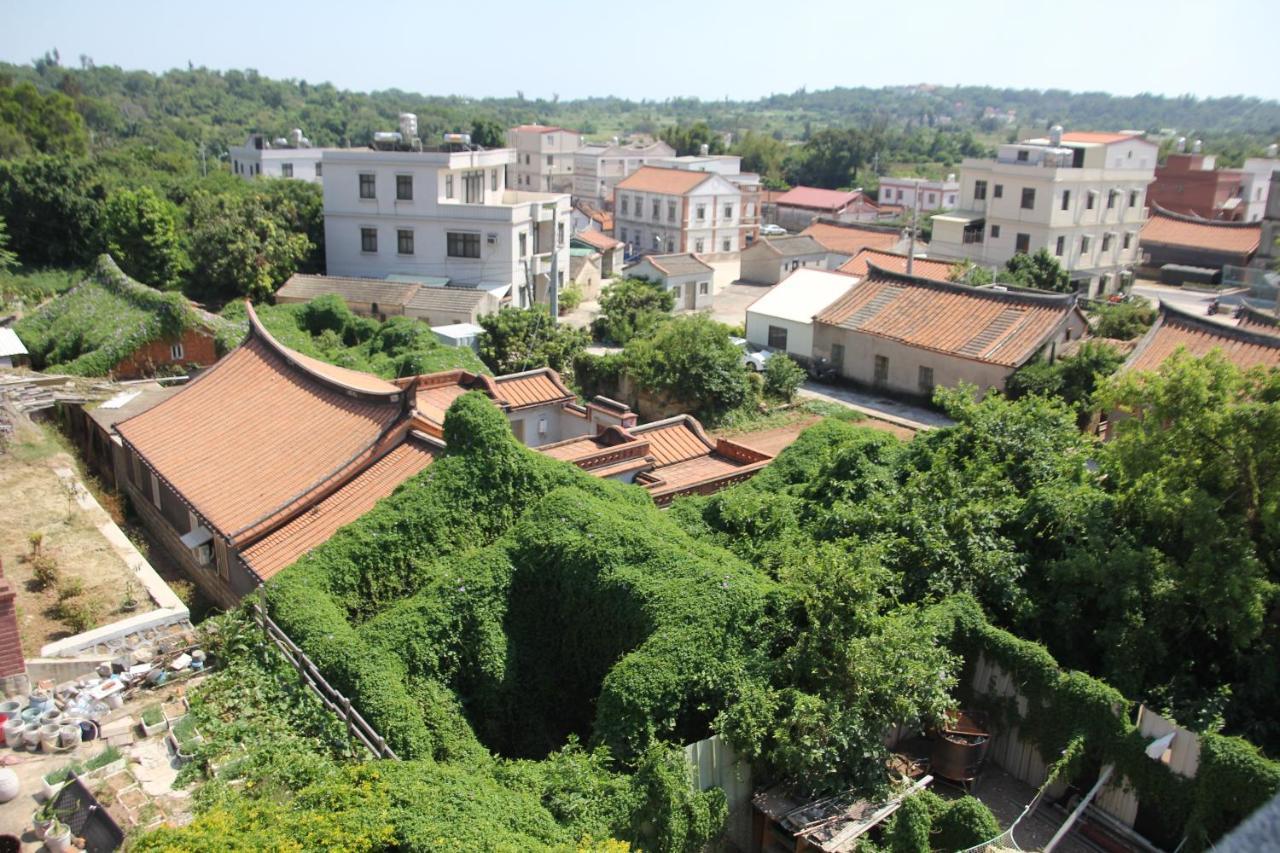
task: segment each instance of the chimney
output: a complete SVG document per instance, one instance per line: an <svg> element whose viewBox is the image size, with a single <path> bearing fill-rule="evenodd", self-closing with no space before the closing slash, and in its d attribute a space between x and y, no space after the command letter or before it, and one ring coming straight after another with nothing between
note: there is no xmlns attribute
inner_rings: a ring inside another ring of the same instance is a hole
<svg viewBox="0 0 1280 853"><path fill-rule="evenodd" d="M30 687L26 673L25 660L22 648L15 608L16 594L9 580L4 577L0 566L0 692L7 697L28 692Z"/></svg>

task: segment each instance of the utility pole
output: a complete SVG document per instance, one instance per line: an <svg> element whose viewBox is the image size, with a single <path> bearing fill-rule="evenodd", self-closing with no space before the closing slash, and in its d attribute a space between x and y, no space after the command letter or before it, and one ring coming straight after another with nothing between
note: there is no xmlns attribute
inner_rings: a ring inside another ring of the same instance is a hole
<svg viewBox="0 0 1280 853"><path fill-rule="evenodd" d="M915 179L914 183L913 206L913 212L906 269L907 275L913 275L913 263L918 220L920 193L920 179Z"/></svg>
<svg viewBox="0 0 1280 853"><path fill-rule="evenodd" d="M551 316L551 321L554 326L558 321L558 275L559 271L558 260L558 253L559 247L553 236L553 248L550 271L550 282L548 291L549 297L549 305Z"/></svg>

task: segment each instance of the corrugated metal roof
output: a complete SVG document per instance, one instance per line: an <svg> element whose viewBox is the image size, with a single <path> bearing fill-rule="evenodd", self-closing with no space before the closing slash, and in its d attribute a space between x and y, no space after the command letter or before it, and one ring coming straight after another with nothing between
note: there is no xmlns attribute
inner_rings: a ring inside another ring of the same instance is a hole
<svg viewBox="0 0 1280 853"><path fill-rule="evenodd" d="M897 341L913 346L1013 368L1029 359L1074 309L1071 295L1034 295L991 290L891 274L873 268L868 276L816 318L818 322Z"/></svg>
<svg viewBox="0 0 1280 853"><path fill-rule="evenodd" d="M28 351L13 329L8 327L0 327L0 356L7 357L19 355L27 355Z"/></svg>
<svg viewBox="0 0 1280 853"><path fill-rule="evenodd" d="M327 541L338 529L354 521L367 512L381 499L389 495L403 482L421 471L435 460L435 450L424 442L408 438L335 492L241 553L247 565L261 580L267 580L292 564L309 551Z"/></svg>

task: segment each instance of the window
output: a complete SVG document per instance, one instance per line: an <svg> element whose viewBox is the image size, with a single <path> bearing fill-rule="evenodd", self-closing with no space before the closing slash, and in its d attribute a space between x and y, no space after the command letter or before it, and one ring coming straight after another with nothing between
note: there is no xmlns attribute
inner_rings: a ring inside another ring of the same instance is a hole
<svg viewBox="0 0 1280 853"><path fill-rule="evenodd" d="M447 232L447 256L457 258L480 259L480 234L467 232Z"/></svg>
<svg viewBox="0 0 1280 853"><path fill-rule="evenodd" d="M624 195L620 196L621 212L622 214L627 215L629 212L629 197Z"/></svg>
<svg viewBox="0 0 1280 853"><path fill-rule="evenodd" d="M661 216L661 203L659 199L652 199L652 218L656 221L660 220Z"/></svg>
<svg viewBox="0 0 1280 853"><path fill-rule="evenodd" d="M1057 236L1055 251L1056 256L1062 256L1065 250L1065 236Z"/></svg>
<svg viewBox="0 0 1280 853"><path fill-rule="evenodd" d="M699 221L705 221L706 215L706 207L703 203L696 206L696 219Z"/></svg>
<svg viewBox="0 0 1280 853"><path fill-rule="evenodd" d="M496 193L498 190L498 170L496 169L490 171L490 185L491 191Z"/></svg>
<svg viewBox="0 0 1280 853"><path fill-rule="evenodd" d="M990 236L994 239L999 238L1000 234L1000 227L997 223L990 226Z"/></svg>
<svg viewBox="0 0 1280 853"><path fill-rule="evenodd" d="M1138 206L1139 192L1135 190L1129 192L1129 207L1132 208Z"/></svg>
<svg viewBox="0 0 1280 853"><path fill-rule="evenodd" d="M934 390L934 370L930 367L920 366L918 369L918 384L919 392L925 396L932 397Z"/></svg>
<svg viewBox="0 0 1280 853"><path fill-rule="evenodd" d="M1089 236L1081 236L1081 253L1083 254L1088 252L1090 243L1090 239Z"/></svg>
<svg viewBox="0 0 1280 853"><path fill-rule="evenodd" d="M1107 209L1114 209L1119 192L1115 190L1109 190L1107 197Z"/></svg>
<svg viewBox="0 0 1280 853"><path fill-rule="evenodd" d="M704 239L699 239L695 241L695 252L700 253L704 251Z"/></svg>
<svg viewBox="0 0 1280 853"><path fill-rule="evenodd" d="M170 352L172 361L178 361L184 358L184 348L182 342L178 342L171 345Z"/></svg>
<svg viewBox="0 0 1280 853"><path fill-rule="evenodd" d="M1113 234L1109 233L1105 233L1102 238L1101 251L1105 253L1110 249Z"/></svg>
<svg viewBox="0 0 1280 853"><path fill-rule="evenodd" d="M932 192L928 194L928 199L927 203L931 206L934 206L936 203L936 194Z"/></svg>
<svg viewBox="0 0 1280 853"><path fill-rule="evenodd" d="M724 207L724 220L733 220L733 206L727 203Z"/></svg>
<svg viewBox="0 0 1280 853"><path fill-rule="evenodd" d="M414 255L414 231L410 229L397 229L397 252L401 255Z"/></svg>
<svg viewBox="0 0 1280 853"><path fill-rule="evenodd" d="M362 199L376 199L376 190L375 175L370 173L361 173L359 176L359 197Z"/></svg>
<svg viewBox="0 0 1280 853"><path fill-rule="evenodd" d="M877 355L874 358L874 382L880 386L888 382L889 360L887 356Z"/></svg>
<svg viewBox="0 0 1280 853"><path fill-rule="evenodd" d="M1016 157L1017 161L1022 162L1027 162L1029 159L1029 152L1026 150L1019 150Z"/></svg>
<svg viewBox="0 0 1280 853"><path fill-rule="evenodd" d="M746 210L744 215L747 217L753 217L755 214L755 203L748 203L746 206Z"/></svg>
<svg viewBox="0 0 1280 853"><path fill-rule="evenodd" d="M708 295L709 291L710 283L705 281L703 282L699 282L698 287L700 295Z"/></svg>
<svg viewBox="0 0 1280 853"><path fill-rule="evenodd" d="M550 168L553 164L553 155L546 155L546 165Z"/></svg>
<svg viewBox="0 0 1280 853"><path fill-rule="evenodd" d="M1025 233L1017 233L1015 239L1015 252L1020 253L1027 253L1029 250L1029 245L1030 235Z"/></svg>
<svg viewBox="0 0 1280 853"><path fill-rule="evenodd" d="M1122 248L1126 250L1130 248L1132 240L1132 232L1126 232L1123 236L1122 244Z"/></svg>
<svg viewBox="0 0 1280 853"><path fill-rule="evenodd" d="M1064 190L1062 195L1061 210L1066 211L1070 209L1070 202L1071 194L1069 190Z"/></svg>
<svg viewBox="0 0 1280 853"><path fill-rule="evenodd" d="M840 344L833 344L831 350L831 359L832 365L838 372L843 368L844 354L844 345Z"/></svg>
<svg viewBox="0 0 1280 853"><path fill-rule="evenodd" d="M281 170L282 177L291 178L294 176L293 167L293 163L282 163Z"/></svg>
<svg viewBox="0 0 1280 853"><path fill-rule="evenodd" d="M667 218L668 222L676 222L676 203L673 201L668 201L667 206Z"/></svg>
<svg viewBox="0 0 1280 853"><path fill-rule="evenodd" d="M450 199L454 198L454 177L451 173L445 176L445 198Z"/></svg>
<svg viewBox="0 0 1280 853"><path fill-rule="evenodd" d="M463 202L469 204L483 204L483 172L471 172L463 175Z"/></svg>
<svg viewBox="0 0 1280 853"><path fill-rule="evenodd" d="M1087 192L1086 203L1086 208L1091 211L1095 208L1097 193L1091 190Z"/></svg>
<svg viewBox="0 0 1280 853"><path fill-rule="evenodd" d="M322 176L322 165L319 161L314 164L314 170L315 176L320 177Z"/></svg>
<svg viewBox="0 0 1280 853"><path fill-rule="evenodd" d="M974 186L974 200L985 200L987 196L987 182L984 180L976 180Z"/></svg>
<svg viewBox="0 0 1280 853"><path fill-rule="evenodd" d="M519 253L519 257L527 257L528 234L524 232L520 232L518 236Z"/></svg>
<svg viewBox="0 0 1280 853"><path fill-rule="evenodd" d="M799 268L800 264L800 260L794 260L791 262L790 269L794 271Z"/></svg>
<svg viewBox="0 0 1280 853"><path fill-rule="evenodd" d="M620 233L620 238L621 242L626 243L627 241L627 232L626 228L621 228Z"/></svg>
<svg viewBox="0 0 1280 853"><path fill-rule="evenodd" d="M563 222L557 222L557 245L562 247L565 243L565 226Z"/></svg>
<svg viewBox="0 0 1280 853"><path fill-rule="evenodd" d="M361 235L361 251L365 253L377 253L377 228L363 227L360 229Z"/></svg>
<svg viewBox="0 0 1280 853"><path fill-rule="evenodd" d="M1035 201L1035 188L1023 188L1021 192L1021 208L1030 210L1034 209Z"/></svg>
<svg viewBox="0 0 1280 853"><path fill-rule="evenodd" d="M995 184L993 188L993 197L998 199L1003 197L1003 185L999 184Z"/></svg>
<svg viewBox="0 0 1280 853"><path fill-rule="evenodd" d="M413 179L411 175L396 175L396 200L413 200Z"/></svg>
<svg viewBox="0 0 1280 853"><path fill-rule="evenodd" d="M768 346L773 349L785 351L787 346L787 328L770 325L768 328Z"/></svg>
<svg viewBox="0 0 1280 853"><path fill-rule="evenodd" d="M722 252L730 252L732 244L730 239L727 238L722 241Z"/></svg>

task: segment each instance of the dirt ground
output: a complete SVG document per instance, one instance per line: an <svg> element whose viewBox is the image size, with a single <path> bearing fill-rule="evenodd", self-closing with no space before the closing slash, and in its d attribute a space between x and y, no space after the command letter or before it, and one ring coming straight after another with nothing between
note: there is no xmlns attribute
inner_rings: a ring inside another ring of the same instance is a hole
<svg viewBox="0 0 1280 853"><path fill-rule="evenodd" d="M74 598L93 609L92 628L129 615L153 609L154 605L125 562L112 550L95 525L108 518L104 513L82 510L54 470L67 469L78 473L77 464L64 441L52 427L28 422L19 424L13 441L0 453L0 565L17 592L16 604L25 655L36 656L44 644L78 633L57 616L58 591L55 585L41 591L34 582L30 536L43 533L42 552L55 558L64 590L70 579L78 579L84 589ZM133 583L133 597L139 602L133 611L122 610L128 583Z"/></svg>

